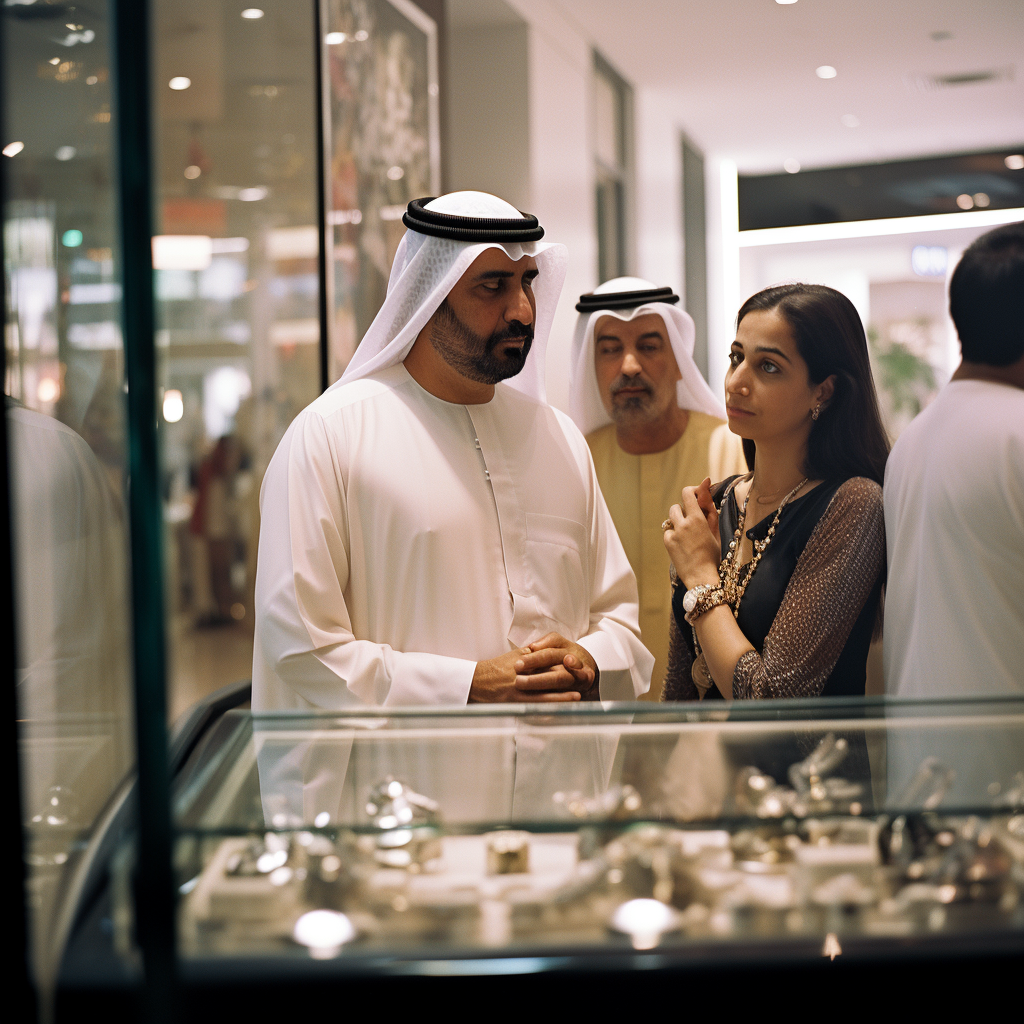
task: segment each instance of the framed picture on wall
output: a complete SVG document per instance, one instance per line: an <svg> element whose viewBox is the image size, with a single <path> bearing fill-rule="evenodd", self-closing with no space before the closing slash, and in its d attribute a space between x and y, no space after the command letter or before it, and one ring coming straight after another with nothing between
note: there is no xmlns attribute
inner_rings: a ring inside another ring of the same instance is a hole
<svg viewBox="0 0 1024 1024"><path fill-rule="evenodd" d="M328 378L332 382L341 376L361 338L384 301L394 254L405 230L401 218L410 199L440 193L439 93L436 22L409 0L320 0L324 137L328 335Z"/></svg>

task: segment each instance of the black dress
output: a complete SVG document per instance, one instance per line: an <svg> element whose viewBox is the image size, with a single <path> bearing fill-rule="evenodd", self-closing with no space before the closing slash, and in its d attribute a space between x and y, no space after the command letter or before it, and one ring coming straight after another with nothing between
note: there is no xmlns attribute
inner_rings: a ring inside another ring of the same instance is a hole
<svg viewBox="0 0 1024 1024"><path fill-rule="evenodd" d="M786 506L743 597L737 622L754 649L740 657L733 674L733 698L811 697L823 695L864 695L867 660L884 577L885 543L881 488L873 481L860 477L841 481L825 481ZM694 654L692 632L682 613L683 585L676 583L673 599L673 619L663 700L694 700L699 696L691 675ZM716 498L723 551L733 537L740 512L732 489L739 478L732 477L719 488ZM752 540L763 540L774 518L772 513L745 533ZM706 697L722 697L714 684Z"/></svg>

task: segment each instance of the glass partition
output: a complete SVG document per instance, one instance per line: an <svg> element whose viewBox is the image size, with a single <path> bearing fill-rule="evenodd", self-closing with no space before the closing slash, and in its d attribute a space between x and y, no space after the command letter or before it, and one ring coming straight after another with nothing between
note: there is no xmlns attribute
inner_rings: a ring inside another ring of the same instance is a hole
<svg viewBox="0 0 1024 1024"><path fill-rule="evenodd" d="M384 954L407 959L481 955L574 955L653 949L670 958L731 956L771 941L774 956L894 955L971 943L974 950L1024 938L1024 700L928 702L835 700L824 719L820 702L776 701L769 707L653 709L644 704L511 710L482 708L270 717L230 711L195 754L180 779L176 802L181 951L187 958L271 956L361 963Z"/></svg>
<svg viewBox="0 0 1024 1024"><path fill-rule="evenodd" d="M112 146L110 12L102 1L87 8L5 6L3 67L5 192L3 209L5 304L5 388L16 609L22 794L29 873L32 940L37 981L45 988L55 967L61 917L56 898L75 848L83 844L134 762L125 470L126 452L124 355L120 324L121 296Z"/></svg>
<svg viewBox="0 0 1024 1024"><path fill-rule="evenodd" d="M213 689L251 674L259 490L266 466L291 419L320 393L319 254L315 4L271 0L257 8L192 0L155 0L153 90L157 155L155 258L165 534L170 651L169 700L172 720Z"/></svg>

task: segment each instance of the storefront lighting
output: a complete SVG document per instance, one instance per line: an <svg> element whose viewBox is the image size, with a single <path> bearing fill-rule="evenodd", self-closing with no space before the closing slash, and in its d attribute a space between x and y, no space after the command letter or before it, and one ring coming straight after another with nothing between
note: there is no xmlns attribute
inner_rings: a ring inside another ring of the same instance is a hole
<svg viewBox="0 0 1024 1024"><path fill-rule="evenodd" d="M77 229L69 229L64 232L62 236L62 245L68 248L76 248L82 245L83 239L83 233Z"/></svg>
<svg viewBox="0 0 1024 1024"><path fill-rule="evenodd" d="M821 79L834 79L837 75L837 71L835 67L827 65L816 67L816 75Z"/></svg>
<svg viewBox="0 0 1024 1024"><path fill-rule="evenodd" d="M345 42L347 38L346 34L343 32L331 32L326 34L325 39L325 43L328 45L339 45Z"/></svg>
<svg viewBox="0 0 1024 1024"><path fill-rule="evenodd" d="M152 238L153 267L158 270L205 270L212 261L212 240L209 236L199 235L161 235Z"/></svg>
<svg viewBox="0 0 1024 1024"><path fill-rule="evenodd" d="M2 154L8 157L14 157L25 149L23 141L12 141L3 147Z"/></svg>
<svg viewBox="0 0 1024 1024"><path fill-rule="evenodd" d="M250 243L248 238L242 237L230 237L228 238L215 238L211 239L211 250L213 254L238 253L245 252L249 249Z"/></svg>
<svg viewBox="0 0 1024 1024"><path fill-rule="evenodd" d="M170 389L165 392L162 407L164 420L170 423L174 423L178 422L182 419L184 410L183 403L183 397L181 391L176 389Z"/></svg>
<svg viewBox="0 0 1024 1024"><path fill-rule="evenodd" d="M177 91L182 91L188 89L192 83L188 77L182 76L173 77L168 83L170 89Z"/></svg>
<svg viewBox="0 0 1024 1024"><path fill-rule="evenodd" d="M789 158L784 161L783 165L784 169L787 173L794 174L798 173L801 169L800 161L794 158Z"/></svg>
<svg viewBox="0 0 1024 1024"><path fill-rule="evenodd" d="M973 209L968 212L960 212L858 221L851 221L746 230L735 235L737 249L783 244L859 238L869 238L968 228L986 229L1024 220L1024 208L979 210Z"/></svg>
<svg viewBox="0 0 1024 1024"><path fill-rule="evenodd" d="M264 17L264 11L257 8L246 8L241 13L241 18L248 20L257 20Z"/></svg>
<svg viewBox="0 0 1024 1024"><path fill-rule="evenodd" d="M1006 167L1011 170L1019 170L1024 169L1024 154L1012 154L1005 157L1004 162Z"/></svg>

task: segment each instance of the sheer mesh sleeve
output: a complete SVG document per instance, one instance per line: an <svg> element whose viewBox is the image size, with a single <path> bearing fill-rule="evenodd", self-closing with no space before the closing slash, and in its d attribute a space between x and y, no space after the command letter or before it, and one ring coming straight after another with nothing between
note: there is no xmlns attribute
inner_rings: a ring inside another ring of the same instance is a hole
<svg viewBox="0 0 1024 1024"><path fill-rule="evenodd" d="M882 488L867 478L852 478L841 485L809 539L797 563L761 654L750 650L740 657L733 672L733 697L738 699L818 696L836 664L857 619L884 568L885 544Z"/></svg>
<svg viewBox="0 0 1024 1024"><path fill-rule="evenodd" d="M693 658L692 652L678 625L675 614L670 614L670 632L667 667L661 701L686 701L699 699L699 693L692 679L691 671ZM673 567L672 574L674 587L679 586L678 580Z"/></svg>

